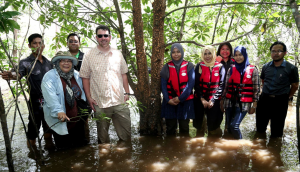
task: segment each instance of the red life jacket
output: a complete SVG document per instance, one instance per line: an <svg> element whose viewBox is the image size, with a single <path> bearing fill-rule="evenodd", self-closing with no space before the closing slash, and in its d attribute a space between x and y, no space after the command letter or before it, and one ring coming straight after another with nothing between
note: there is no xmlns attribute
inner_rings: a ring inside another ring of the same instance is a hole
<svg viewBox="0 0 300 172"><path fill-rule="evenodd" d="M233 96L237 96L239 97L241 102L253 102L253 81L252 83L253 72L255 68L255 66L254 65L250 65L246 68L243 79L241 84L241 75L234 65L232 67L232 73L228 81L228 90L226 96L226 98L230 99ZM235 91L236 89L236 93Z"/></svg>
<svg viewBox="0 0 300 172"><path fill-rule="evenodd" d="M187 70L188 62L184 60L183 61L180 68L179 75L177 75L177 72L174 63L171 61L167 63L169 68L169 78L167 83L167 87L169 99L176 98L174 97L179 97L182 93L187 84L188 80L188 75ZM186 100L190 100L194 98L192 91Z"/></svg>
<svg viewBox="0 0 300 172"><path fill-rule="evenodd" d="M217 91L220 85L220 69L222 66L222 64L216 61L213 67L211 72L209 68L209 67L206 66L204 62L201 62L199 67L201 67L202 71L202 73L200 77L200 81L199 85L201 89L202 87L202 93L204 94L201 96L207 100L210 100Z"/></svg>

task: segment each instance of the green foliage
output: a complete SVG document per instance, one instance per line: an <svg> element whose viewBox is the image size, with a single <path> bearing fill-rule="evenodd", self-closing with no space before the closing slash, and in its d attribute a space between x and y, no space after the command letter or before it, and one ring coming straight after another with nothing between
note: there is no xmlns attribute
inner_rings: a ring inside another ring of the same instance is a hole
<svg viewBox="0 0 300 172"><path fill-rule="evenodd" d="M6 5L0 7L0 32L9 33L9 31L14 31L14 29L20 29L20 27L17 22L13 20L13 16L14 17L19 15L22 14L16 11L6 11L6 10L10 5L10 3L8 2L4 4Z"/></svg>
<svg viewBox="0 0 300 172"><path fill-rule="evenodd" d="M102 113L96 117L95 117L91 119L95 121L102 120L109 120L112 118L106 117L108 116L104 113Z"/></svg>

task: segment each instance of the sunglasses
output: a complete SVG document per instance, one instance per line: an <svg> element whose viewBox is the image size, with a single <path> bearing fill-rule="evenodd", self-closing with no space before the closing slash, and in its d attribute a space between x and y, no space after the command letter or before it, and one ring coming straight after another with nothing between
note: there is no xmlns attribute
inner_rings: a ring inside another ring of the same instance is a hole
<svg viewBox="0 0 300 172"><path fill-rule="evenodd" d="M107 38L111 35L109 34L98 34L97 36L98 38L102 38L104 36L106 38Z"/></svg>

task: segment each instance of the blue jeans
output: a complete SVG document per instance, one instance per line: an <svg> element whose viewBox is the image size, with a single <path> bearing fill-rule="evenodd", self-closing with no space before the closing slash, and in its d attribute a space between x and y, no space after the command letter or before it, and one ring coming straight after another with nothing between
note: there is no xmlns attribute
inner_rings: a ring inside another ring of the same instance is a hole
<svg viewBox="0 0 300 172"><path fill-rule="evenodd" d="M235 115L233 119L232 108L233 107L230 107L225 110L226 115L226 120L228 128L228 132L229 131L233 134L234 138L238 139L242 139L242 135L239 128L240 124L247 113L247 111L243 111L241 112L239 107L235 107Z"/></svg>

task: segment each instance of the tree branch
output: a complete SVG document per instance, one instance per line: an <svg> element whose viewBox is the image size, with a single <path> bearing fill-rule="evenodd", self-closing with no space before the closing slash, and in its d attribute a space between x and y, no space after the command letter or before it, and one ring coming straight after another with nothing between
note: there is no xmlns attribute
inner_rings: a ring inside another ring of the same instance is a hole
<svg viewBox="0 0 300 172"><path fill-rule="evenodd" d="M296 4L295 0L289 0L291 9L292 9L292 12L295 19L295 22L299 32L300 34L300 15L298 9L297 2Z"/></svg>
<svg viewBox="0 0 300 172"><path fill-rule="evenodd" d="M227 41L230 30L234 17L234 13L235 15L234 10L233 12L230 23L227 34L226 35L225 41Z"/></svg>
<svg viewBox="0 0 300 172"><path fill-rule="evenodd" d="M98 13L102 14L111 13L118 12L116 11L110 11L102 12L98 12L94 11L96 12L77 12L80 13L84 13L84 14L88 13L92 13L97 14ZM120 11L120 13L133 13L130 11Z"/></svg>
<svg viewBox="0 0 300 172"><path fill-rule="evenodd" d="M178 41L181 41L183 36L184 23L186 14L187 8L185 8L183 14L182 19L180 32L179 35L180 33ZM186 0L185 3L185 7L187 6L188 2L188 0Z"/></svg>
<svg viewBox="0 0 300 172"><path fill-rule="evenodd" d="M213 32L212 43L213 45L214 41L215 33L218 21L219 17L221 13L221 11L223 7L224 0L223 1L223 2L219 10L219 12L216 18L214 30Z"/></svg>
<svg viewBox="0 0 300 172"><path fill-rule="evenodd" d="M165 17L176 11L181 10L187 8L195 8L209 6L222 5L226 4L231 5L243 4L248 5L270 5L285 6L289 6L289 4L276 3L266 2L256 2L258 3L254 2L225 2L223 3L215 3L207 4L192 6L181 7L173 10L166 14Z"/></svg>
<svg viewBox="0 0 300 172"><path fill-rule="evenodd" d="M219 45L226 42L232 42L241 38L242 37L246 36L252 32L253 32L253 31L255 27L252 27L254 28L250 31L242 35L228 41L224 41L219 43L211 44L213 46ZM166 44L165 43L165 47L166 47L175 43L192 43L198 46L205 47L205 45L197 43L198 42L192 41L176 41L178 42L173 42Z"/></svg>

